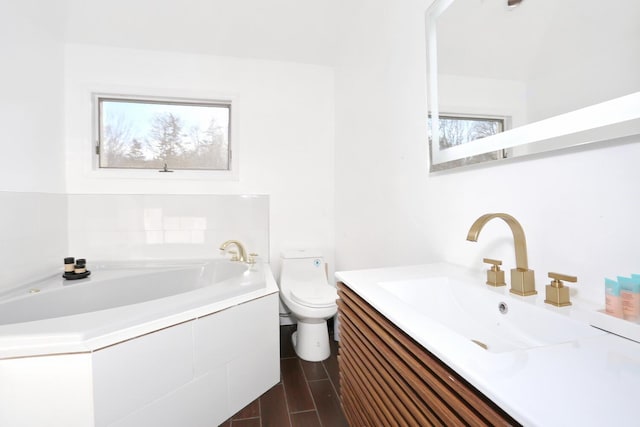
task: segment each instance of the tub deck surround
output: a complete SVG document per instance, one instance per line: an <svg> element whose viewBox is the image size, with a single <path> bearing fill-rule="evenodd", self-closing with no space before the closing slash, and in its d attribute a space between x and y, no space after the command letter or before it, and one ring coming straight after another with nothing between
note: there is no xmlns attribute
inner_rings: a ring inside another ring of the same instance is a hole
<svg viewBox="0 0 640 427"><path fill-rule="evenodd" d="M576 425L637 425L640 418L637 413L637 392L640 381L640 344L594 328L593 334L587 334L572 341L500 352L487 351L467 338L455 333L387 291L380 283L443 276L475 282L482 291L498 293L507 302L515 300L522 301L587 324L592 311L598 308L586 302L574 300L574 306L558 308L543 304L544 296L521 297L510 294L506 288L490 288L485 286L484 271L471 270L447 264L429 264L412 266L341 272L336 273L336 278L345 284L423 347L432 353L523 425L557 426Z"/></svg>
<svg viewBox="0 0 640 427"><path fill-rule="evenodd" d="M92 263L93 274L88 278L76 281L66 281L60 274L13 289L0 303L0 359L45 355L89 352L153 332L170 326L201 317L250 300L278 292L268 264L260 263L251 266L219 259L191 261ZM38 293L29 293L29 289L39 289Z"/></svg>
<svg viewBox="0 0 640 427"><path fill-rule="evenodd" d="M185 263L159 266L102 268L94 263L92 278L69 285L56 278L39 282L40 292L23 296L13 296L2 301L0 335L0 419L1 426L102 427L176 426L183 425L202 427L221 423L279 381L278 289L268 264L249 265L218 260L209 262ZM28 310L29 303L43 310Z"/></svg>

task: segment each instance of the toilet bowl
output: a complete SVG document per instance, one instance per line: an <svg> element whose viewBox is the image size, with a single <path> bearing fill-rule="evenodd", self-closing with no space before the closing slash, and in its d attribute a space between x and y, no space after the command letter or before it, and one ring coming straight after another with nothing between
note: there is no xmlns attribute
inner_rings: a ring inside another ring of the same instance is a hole
<svg viewBox="0 0 640 427"><path fill-rule="evenodd" d="M326 320L336 315L337 309L336 299L338 298L336 288L330 285L327 280L323 258L319 253L310 251L287 251L282 253L282 265L280 281L280 296L297 321L297 330L292 336L293 345L296 353L301 359L308 361L321 361L327 359L330 355L329 337Z"/></svg>

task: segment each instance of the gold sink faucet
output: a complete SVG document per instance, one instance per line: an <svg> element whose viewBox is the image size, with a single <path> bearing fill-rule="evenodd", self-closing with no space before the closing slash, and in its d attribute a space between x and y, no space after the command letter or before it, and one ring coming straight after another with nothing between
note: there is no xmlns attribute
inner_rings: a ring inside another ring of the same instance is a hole
<svg viewBox="0 0 640 427"><path fill-rule="evenodd" d="M504 213L491 213L480 216L472 225L467 236L467 240L477 242L478 236L485 224L490 220L494 218L499 218L505 221L509 226L513 234L515 251L516 264L516 268L511 269L511 285L510 292L518 295L525 296L533 295L537 294L535 287L534 271L528 268L526 241L524 232L520 223L511 215Z"/></svg>
<svg viewBox="0 0 640 427"><path fill-rule="evenodd" d="M237 247L238 252L237 257L232 258L233 261L247 262L247 258L246 251L242 243L236 240L228 240L221 244L220 248L221 252L226 250L228 246L233 245Z"/></svg>

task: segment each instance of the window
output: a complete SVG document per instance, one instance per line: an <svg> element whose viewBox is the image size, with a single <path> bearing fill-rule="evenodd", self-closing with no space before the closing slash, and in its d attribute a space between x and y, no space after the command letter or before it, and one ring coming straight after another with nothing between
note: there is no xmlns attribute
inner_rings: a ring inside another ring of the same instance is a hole
<svg viewBox="0 0 640 427"><path fill-rule="evenodd" d="M176 170L200 170L227 171L231 170L231 147L230 143L231 103L214 101L161 99L96 95L95 100L97 119L97 139L96 153L98 157L97 166L101 168L124 169L150 169L169 172Z"/></svg>
<svg viewBox="0 0 640 427"><path fill-rule="evenodd" d="M439 146L440 151L451 147L463 144L472 143L482 138L502 132L505 130L508 120L506 117L498 117L449 114L441 114L439 117L439 127L440 131ZM438 164L431 164L430 171L434 172L461 166L479 163L491 160L495 160L506 157L506 152L501 150L468 157ZM428 125L429 146L432 153L432 143L431 132L432 126ZM429 122L431 119L431 115L429 115Z"/></svg>

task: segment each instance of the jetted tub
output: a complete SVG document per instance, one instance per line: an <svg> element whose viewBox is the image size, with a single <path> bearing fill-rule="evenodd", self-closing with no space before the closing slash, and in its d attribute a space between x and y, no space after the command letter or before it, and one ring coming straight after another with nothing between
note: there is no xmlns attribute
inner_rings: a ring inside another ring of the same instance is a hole
<svg viewBox="0 0 640 427"><path fill-rule="evenodd" d="M279 381L278 290L268 265L261 263L251 265L219 259L206 261L102 263L89 265L92 275L85 279L70 281L62 278L60 274L14 289L0 297L0 425L100 426L169 425L180 420L194 426L219 424ZM191 396L197 390L209 393L206 405Z"/></svg>

